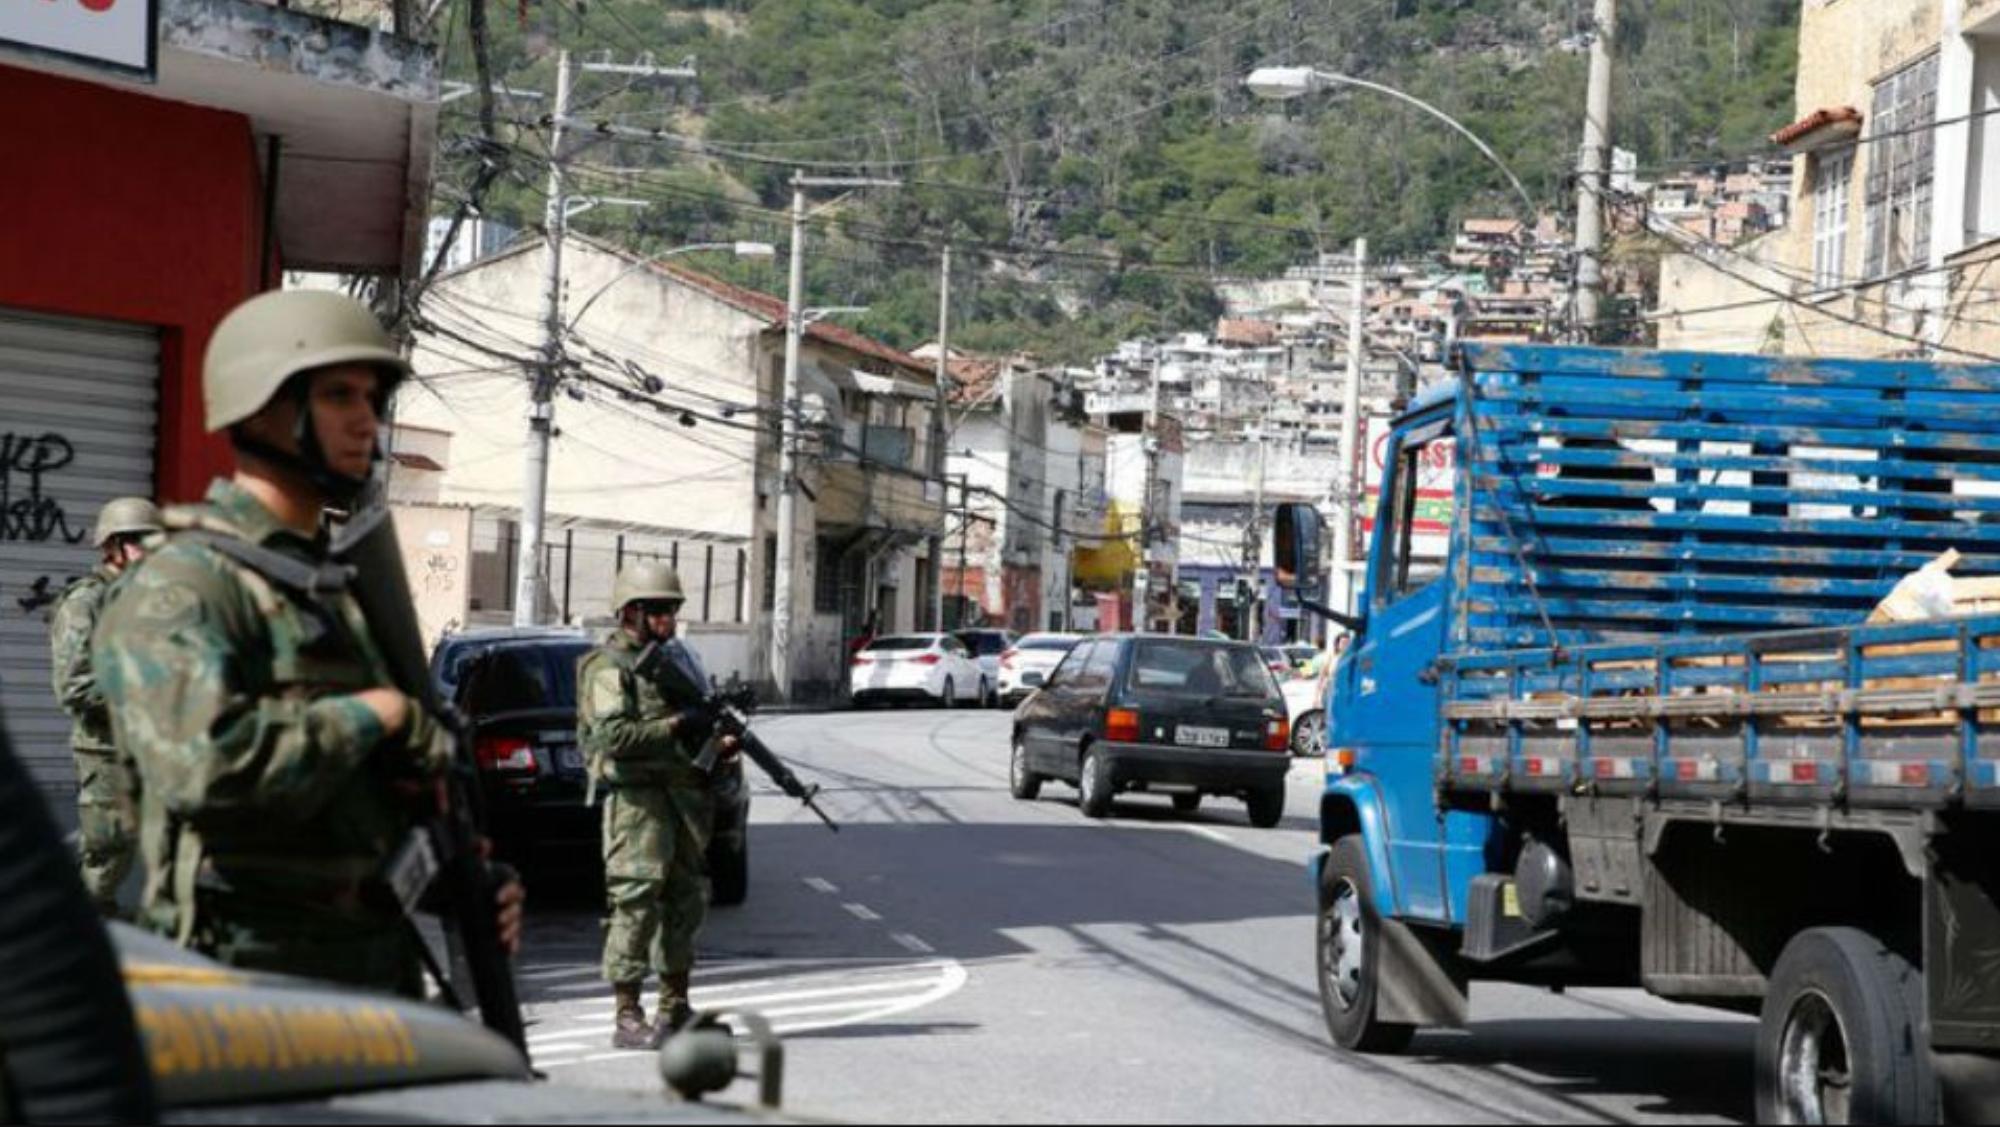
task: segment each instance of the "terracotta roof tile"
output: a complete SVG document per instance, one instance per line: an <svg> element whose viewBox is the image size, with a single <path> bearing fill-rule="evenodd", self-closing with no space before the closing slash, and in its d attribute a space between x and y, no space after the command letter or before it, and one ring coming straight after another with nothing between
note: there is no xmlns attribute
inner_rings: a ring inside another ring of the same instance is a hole
<svg viewBox="0 0 2000 1127"><path fill-rule="evenodd" d="M1816 131L1832 126L1852 126L1857 133L1863 121L1863 115L1852 105L1834 108L1823 108L1773 133L1770 138L1774 144L1788 148Z"/></svg>

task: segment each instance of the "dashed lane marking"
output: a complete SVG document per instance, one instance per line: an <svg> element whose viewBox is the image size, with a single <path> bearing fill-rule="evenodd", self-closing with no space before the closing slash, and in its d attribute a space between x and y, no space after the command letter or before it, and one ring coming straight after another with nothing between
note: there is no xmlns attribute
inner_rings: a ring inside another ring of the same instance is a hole
<svg viewBox="0 0 2000 1127"><path fill-rule="evenodd" d="M932 954L935 949L921 939L911 934L898 932L891 934L891 939L906 949L919 954Z"/></svg>
<svg viewBox="0 0 2000 1127"><path fill-rule="evenodd" d="M814 876L802 878L802 883L819 892L830 895L838 893L838 888L830 882L822 878Z"/></svg>
<svg viewBox="0 0 2000 1127"><path fill-rule="evenodd" d="M879 921L882 917L864 905L859 903L849 902L842 905L845 910L856 918L866 922L872 922Z"/></svg>

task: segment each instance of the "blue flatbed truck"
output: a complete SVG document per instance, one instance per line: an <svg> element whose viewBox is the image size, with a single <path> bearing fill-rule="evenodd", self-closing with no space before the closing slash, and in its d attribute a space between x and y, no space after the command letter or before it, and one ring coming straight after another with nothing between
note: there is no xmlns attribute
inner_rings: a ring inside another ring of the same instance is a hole
<svg viewBox="0 0 2000 1127"><path fill-rule="evenodd" d="M1320 993L1331 1038L1350 1050L1400 1052L1419 1028L1464 1025L1471 980L1566 986L1637 986L1664 998L1757 1014L1756 1111L1762 1122L2000 1121L2000 614L1870 624L1871 611L1910 573L1953 550L1959 577L2000 576L2000 367L1710 355L1522 345L1460 349L1458 377L1423 393L1395 420L1357 614L1319 606L1321 522L1310 506L1281 506L1272 545L1281 583L1354 634L1328 690L1330 770L1314 864Z"/></svg>

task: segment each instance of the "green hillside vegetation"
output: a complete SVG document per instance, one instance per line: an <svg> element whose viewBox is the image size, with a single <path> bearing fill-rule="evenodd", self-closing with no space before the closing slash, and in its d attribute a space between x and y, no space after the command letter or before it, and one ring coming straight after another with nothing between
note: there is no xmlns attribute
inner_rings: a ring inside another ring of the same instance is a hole
<svg viewBox="0 0 2000 1127"><path fill-rule="evenodd" d="M1079 362L1124 337L1207 327L1216 313L1215 278L1269 275L1365 234L1378 257L1422 257L1438 251L1464 216L1519 212L1504 180L1473 147L1419 111L1358 90L1275 104L1252 100L1239 81L1255 65L1297 63L1341 71L1405 90L1457 116L1501 153L1540 204L1569 213L1568 173L1579 138L1589 0L764 0L668 5L649 0L524 0L489 12L492 74L511 88L554 91L554 44L627 63L646 50L663 66L693 57L699 80L633 84L602 74L578 81L576 116L702 141L704 145L592 135L574 160L572 191L648 199L648 208L600 206L576 218L576 228L651 251L691 242L751 238L786 244L789 162L810 162L809 171L899 176L904 187L813 197L823 208L809 235L810 302L870 307L847 324L907 347L935 334L938 244L949 237L962 252L953 292L954 343L980 350L1029 350L1051 359ZM1797 0L1626 0L1615 108L1617 140L1650 168L1750 154L1791 115ZM481 200L489 215L529 227L542 215L549 102L500 98L495 107L510 163ZM476 97L446 107L447 165L439 205L453 204L475 179ZM701 256L698 266L780 293L783 257L771 264ZM466 4L438 32L452 77L473 75Z"/></svg>

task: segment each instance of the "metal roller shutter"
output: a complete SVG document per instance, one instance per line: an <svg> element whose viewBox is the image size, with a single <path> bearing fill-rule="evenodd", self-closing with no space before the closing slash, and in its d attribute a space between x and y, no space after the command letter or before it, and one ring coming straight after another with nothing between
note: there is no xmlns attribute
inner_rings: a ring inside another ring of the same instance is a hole
<svg viewBox="0 0 2000 1127"><path fill-rule="evenodd" d="M96 553L89 540L100 507L113 496L153 496L159 352L158 333L151 328L0 310L0 705L17 749L51 798L67 798L74 790L74 772L68 751L68 722L52 695L48 630L50 605L66 584L95 565Z"/></svg>

